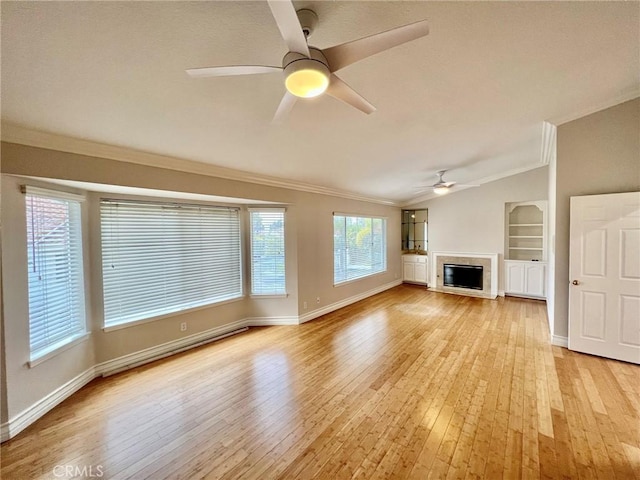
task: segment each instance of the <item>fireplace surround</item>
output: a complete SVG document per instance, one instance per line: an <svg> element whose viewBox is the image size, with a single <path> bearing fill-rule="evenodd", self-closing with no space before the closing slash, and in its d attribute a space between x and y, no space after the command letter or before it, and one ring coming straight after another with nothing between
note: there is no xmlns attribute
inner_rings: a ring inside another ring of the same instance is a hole
<svg viewBox="0 0 640 480"><path fill-rule="evenodd" d="M436 291L447 293L451 293L474 296L493 299L497 297L498 293L498 253L469 253L447 252L431 252L431 276L430 289ZM482 267L482 288L467 288L455 286L448 286L444 284L444 264L451 265Z"/></svg>

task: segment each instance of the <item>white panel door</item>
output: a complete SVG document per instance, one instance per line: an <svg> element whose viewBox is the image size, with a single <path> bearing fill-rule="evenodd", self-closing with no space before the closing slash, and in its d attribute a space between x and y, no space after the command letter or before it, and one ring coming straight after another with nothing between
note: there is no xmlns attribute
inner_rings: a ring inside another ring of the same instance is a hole
<svg viewBox="0 0 640 480"><path fill-rule="evenodd" d="M570 243L569 343L569 349L640 364L640 192L629 193L575 197L571 197Z"/></svg>

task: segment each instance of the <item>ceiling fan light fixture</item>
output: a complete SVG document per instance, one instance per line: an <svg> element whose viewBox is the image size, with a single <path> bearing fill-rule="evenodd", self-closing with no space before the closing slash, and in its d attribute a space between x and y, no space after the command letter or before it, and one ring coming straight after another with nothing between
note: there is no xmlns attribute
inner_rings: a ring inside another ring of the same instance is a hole
<svg viewBox="0 0 640 480"><path fill-rule="evenodd" d="M310 59L303 59L291 63L285 67L284 72L286 77L285 84L287 90L292 94L298 97L306 98L310 98L318 96L325 92L329 85L330 72L326 65L318 61Z"/></svg>
<svg viewBox="0 0 640 480"><path fill-rule="evenodd" d="M448 193L449 191L449 187L445 186L434 186L433 188L433 192L438 195L442 195Z"/></svg>

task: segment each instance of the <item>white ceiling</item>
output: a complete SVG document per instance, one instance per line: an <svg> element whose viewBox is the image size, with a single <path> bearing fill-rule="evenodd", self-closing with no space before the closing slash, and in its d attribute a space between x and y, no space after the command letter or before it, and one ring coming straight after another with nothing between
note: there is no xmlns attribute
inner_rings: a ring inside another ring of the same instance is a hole
<svg viewBox="0 0 640 480"><path fill-rule="evenodd" d="M429 20L430 35L369 58L340 71L341 78L376 106L378 111L368 116L329 97L297 102L289 119L278 126L270 122L285 90L280 74L198 79L187 77L185 68L231 64L279 65L286 49L266 2L1 2L2 122L30 129L219 166L352 193L402 203L418 195L417 185L434 183L437 169L451 169L444 179L469 183L540 165L543 121L561 122L640 95L640 2L379 2L295 1L296 8L313 8L321 20L310 40L311 45L323 48L422 19Z"/></svg>

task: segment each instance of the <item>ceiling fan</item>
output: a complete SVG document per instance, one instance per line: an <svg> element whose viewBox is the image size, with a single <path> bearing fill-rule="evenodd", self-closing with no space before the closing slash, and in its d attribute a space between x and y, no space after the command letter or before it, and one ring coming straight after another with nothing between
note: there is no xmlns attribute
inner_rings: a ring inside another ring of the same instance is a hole
<svg viewBox="0 0 640 480"><path fill-rule="evenodd" d="M453 186L462 187L477 187L480 185L474 184L460 184L456 182L444 182L443 177L447 170L442 170L435 173L438 177L438 181L431 186L435 194L442 195L448 193Z"/></svg>
<svg viewBox="0 0 640 480"><path fill-rule="evenodd" d="M376 108L340 79L335 72L349 65L372 55L424 36L430 32L425 20L420 21L321 50L308 45L307 39L317 25L318 17L312 10L304 9L296 11L291 0L268 0L269 7L288 49L282 61L282 66L243 65L219 66L187 69L186 72L193 77L205 77L228 76L284 72L286 92L274 116L274 121L280 121L287 116L298 98L311 98L325 93L367 114L374 112Z"/></svg>

